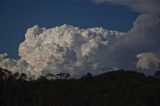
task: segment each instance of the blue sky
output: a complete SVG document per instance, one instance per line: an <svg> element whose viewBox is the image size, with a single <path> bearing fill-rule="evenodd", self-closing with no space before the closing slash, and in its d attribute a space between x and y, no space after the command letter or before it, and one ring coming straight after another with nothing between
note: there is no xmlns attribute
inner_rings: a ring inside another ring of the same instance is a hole
<svg viewBox="0 0 160 106"><path fill-rule="evenodd" d="M0 0L0 24L1 22L0 31L0 53L2 53L7 52L9 56L14 57L14 58L18 56L18 51L19 43L23 41L24 39L24 35L28 27L32 27L34 25L38 25L41 27L53 27L59 25L65 24L69 24L80 27L80 28L97 27L103 27L109 29L121 31L125 32L129 30L132 26L132 24L135 20L139 14L134 12L130 9L124 6L120 6L109 4L97 4L92 2L88 0L76 0L78 1L70 0Z"/></svg>

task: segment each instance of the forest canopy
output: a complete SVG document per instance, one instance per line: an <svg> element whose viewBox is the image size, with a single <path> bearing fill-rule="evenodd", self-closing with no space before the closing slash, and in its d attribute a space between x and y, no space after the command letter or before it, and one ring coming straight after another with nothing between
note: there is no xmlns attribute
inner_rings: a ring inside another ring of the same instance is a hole
<svg viewBox="0 0 160 106"><path fill-rule="evenodd" d="M140 73L133 71L120 70L116 71L109 72L101 74L102 75L93 76L89 73L81 78L79 79L69 79L66 77L56 79L48 80L42 76L35 80L31 80L29 81L25 80L27 76L23 74L16 73L12 75L10 71L0 68L0 105L3 106L160 106L160 81L157 76L158 76L158 72L153 76L146 76L142 73Z"/></svg>

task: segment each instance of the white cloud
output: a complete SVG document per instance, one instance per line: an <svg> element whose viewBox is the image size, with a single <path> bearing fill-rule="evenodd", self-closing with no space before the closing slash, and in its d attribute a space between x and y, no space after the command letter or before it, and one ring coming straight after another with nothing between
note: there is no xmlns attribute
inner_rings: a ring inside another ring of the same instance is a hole
<svg viewBox="0 0 160 106"><path fill-rule="evenodd" d="M37 77L41 75L44 75L49 73L52 74L64 73L68 73L73 77L79 77L89 72L93 74L103 73L101 72L103 71L107 71L103 69L108 68L112 63L110 58L106 55L108 51L108 46L113 44L114 40L121 39L122 35L123 36L127 34L115 31L111 31L101 28L95 28L81 29L77 27L74 27L70 25L63 25L48 29L44 28L39 28L37 25L33 27L28 29L25 35L25 41L20 44L19 49L19 56L22 57L18 60L14 60L7 58L3 58L7 55L2 55L1 58L1 66L6 68L14 72L21 71L22 72L28 73Z"/></svg>
<svg viewBox="0 0 160 106"><path fill-rule="evenodd" d="M137 64L136 64L138 68L146 69L150 69L148 68L153 64L154 65L158 65L160 62L160 55L155 53L149 52L144 52L146 53L141 53L137 55L138 60Z"/></svg>
<svg viewBox="0 0 160 106"><path fill-rule="evenodd" d="M16 64L16 60L12 59L10 59L6 53L4 54L0 54L0 67L9 69L13 69L11 68L14 67Z"/></svg>
<svg viewBox="0 0 160 106"><path fill-rule="evenodd" d="M148 49L156 51L159 51L159 48L155 48L159 41L156 39L159 34L159 30L157 28L159 25L159 18L154 15L156 17L154 18L150 15L144 14L139 16L135 22L133 28L127 33L123 33L116 31L112 31L102 28L94 28L82 29L69 25L64 25L51 28L48 29L44 28L40 28L36 25L28 29L25 35L25 41L20 44L19 49L19 53L20 59L16 60L8 58L7 54L0 54L0 67L5 68L14 72L26 73L28 75L35 76L36 78L42 75L50 74L69 73L73 77L79 77L89 72L93 74L97 74L101 73L105 71L110 71L113 67L122 68L133 67L132 65L136 60L136 55L142 51ZM155 56L154 59L150 60L151 56L149 58L140 58L139 59L140 55L138 55L139 61L137 64L137 68L143 68L147 69L150 64L156 64L152 60L157 61ZM148 60L151 62L143 62L143 60Z"/></svg>

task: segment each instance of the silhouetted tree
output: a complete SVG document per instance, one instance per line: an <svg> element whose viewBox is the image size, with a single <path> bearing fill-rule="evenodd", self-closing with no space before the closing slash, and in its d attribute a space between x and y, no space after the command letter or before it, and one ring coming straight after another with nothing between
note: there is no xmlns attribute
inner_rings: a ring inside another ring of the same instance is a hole
<svg viewBox="0 0 160 106"><path fill-rule="evenodd" d="M160 64L158 64L158 69L154 74L153 76L159 79L160 79Z"/></svg>
<svg viewBox="0 0 160 106"><path fill-rule="evenodd" d="M39 81L47 81L46 77L42 76L41 76L36 80Z"/></svg>
<svg viewBox="0 0 160 106"><path fill-rule="evenodd" d="M9 79L7 78L11 76L11 72L5 69L1 68L0 69L0 79Z"/></svg>
<svg viewBox="0 0 160 106"><path fill-rule="evenodd" d="M56 74L56 78L59 79L68 79L70 77L69 73L58 73L60 74Z"/></svg>
<svg viewBox="0 0 160 106"><path fill-rule="evenodd" d="M27 77L28 76L24 73L21 73L20 76L21 79L26 79Z"/></svg>
<svg viewBox="0 0 160 106"><path fill-rule="evenodd" d="M160 106L160 80L153 77L146 77L144 74L132 71L127 71L123 70L119 71L108 72L97 76L93 76L89 73L80 79L68 79L69 74L63 73L57 75L58 79L48 80L43 76L39 77L37 80L23 81L27 78L25 74L21 74L17 73L12 74L7 70L0 68L0 106ZM50 75L53 77L56 75ZM64 80L59 80L61 78Z"/></svg>

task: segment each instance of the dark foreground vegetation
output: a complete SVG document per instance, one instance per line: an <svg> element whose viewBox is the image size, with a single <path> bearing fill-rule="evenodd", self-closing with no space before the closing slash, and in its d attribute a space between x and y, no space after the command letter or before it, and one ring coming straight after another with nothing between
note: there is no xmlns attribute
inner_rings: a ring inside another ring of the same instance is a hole
<svg viewBox="0 0 160 106"><path fill-rule="evenodd" d="M32 81L28 81L24 80L26 76L23 74L17 79L18 74L11 75L9 71L0 69L0 106L160 106L160 81L157 77L158 77L158 73L156 73L156 77L152 76L147 77L143 74L131 71L124 71L122 70L105 73L94 77L90 74L88 74L80 79L66 79L48 80L43 77L41 77L37 80Z"/></svg>

